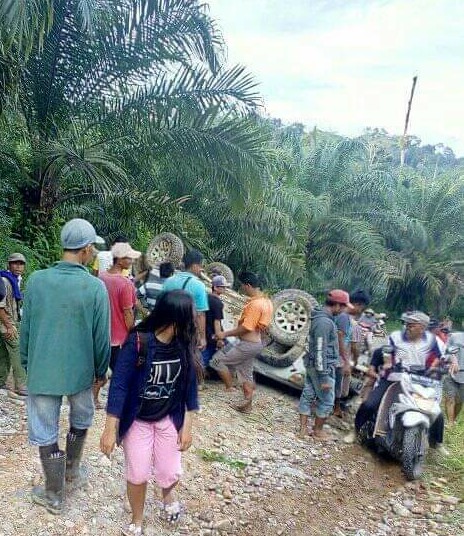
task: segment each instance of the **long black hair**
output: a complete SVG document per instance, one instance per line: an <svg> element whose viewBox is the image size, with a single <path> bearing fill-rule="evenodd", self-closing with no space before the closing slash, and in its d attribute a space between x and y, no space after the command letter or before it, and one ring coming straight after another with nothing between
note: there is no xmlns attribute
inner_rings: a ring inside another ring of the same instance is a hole
<svg viewBox="0 0 464 536"><path fill-rule="evenodd" d="M134 331L149 333L154 333L171 325L175 325L175 339L182 349L182 354L184 354L188 362L183 365L193 366L199 376L201 369L201 365L197 356L196 346L197 342L197 333L195 319L194 303L190 294L183 290L178 289L161 293L157 298L153 311L139 324L134 329Z"/></svg>

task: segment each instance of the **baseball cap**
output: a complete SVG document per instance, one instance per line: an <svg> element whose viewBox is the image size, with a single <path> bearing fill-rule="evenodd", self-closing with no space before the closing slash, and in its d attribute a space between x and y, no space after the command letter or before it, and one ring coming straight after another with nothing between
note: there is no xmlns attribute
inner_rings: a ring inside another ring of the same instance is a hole
<svg viewBox="0 0 464 536"><path fill-rule="evenodd" d="M351 308L352 306L349 300L349 296L348 292L345 291L340 289L332 289L327 295L327 299L328 299L333 302L341 304Z"/></svg>
<svg viewBox="0 0 464 536"><path fill-rule="evenodd" d="M227 281L225 277L222 275L217 275L212 278L212 286L215 287L230 287L230 285Z"/></svg>
<svg viewBox="0 0 464 536"><path fill-rule="evenodd" d="M126 242L119 242L112 245L111 251L113 258L120 258L118 259L124 258L137 259L141 256L141 252L135 250Z"/></svg>
<svg viewBox="0 0 464 536"><path fill-rule="evenodd" d="M420 324L428 328L430 321L430 317L424 313L420 311L410 311L405 313L401 317L402 321L407 324Z"/></svg>
<svg viewBox="0 0 464 536"><path fill-rule="evenodd" d="M90 244L96 243L97 237L94 227L87 220L76 218L67 222L63 227L61 231L61 244L64 249L71 250L76 250L81 249Z"/></svg>
<svg viewBox="0 0 464 536"><path fill-rule="evenodd" d="M8 258L8 263L13 262L23 262L24 264L26 263L26 259L24 255L20 253L12 253Z"/></svg>

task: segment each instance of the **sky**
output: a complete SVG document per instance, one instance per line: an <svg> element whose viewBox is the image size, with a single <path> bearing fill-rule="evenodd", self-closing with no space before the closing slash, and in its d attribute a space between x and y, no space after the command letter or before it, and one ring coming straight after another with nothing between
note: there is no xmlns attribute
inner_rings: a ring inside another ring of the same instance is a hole
<svg viewBox="0 0 464 536"><path fill-rule="evenodd" d="M392 134L402 134L413 75L419 76L411 113L409 133L419 136L423 143L443 143L451 147L458 156L464 156L464 0L206 0L210 7L210 14L222 31L228 50L228 63L245 65L259 84L259 90L264 99L265 113L289 123L301 122L309 129L316 127L349 136L359 135L366 126L384 128Z"/></svg>

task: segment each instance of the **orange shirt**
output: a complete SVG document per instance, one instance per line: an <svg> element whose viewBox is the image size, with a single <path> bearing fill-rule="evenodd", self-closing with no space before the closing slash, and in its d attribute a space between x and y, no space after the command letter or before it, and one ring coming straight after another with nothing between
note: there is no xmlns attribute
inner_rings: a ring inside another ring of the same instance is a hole
<svg viewBox="0 0 464 536"><path fill-rule="evenodd" d="M260 332L267 328L271 321L273 312L273 306L271 300L265 296L257 296L259 297L250 298L244 307L239 321L239 325L243 325L247 330Z"/></svg>

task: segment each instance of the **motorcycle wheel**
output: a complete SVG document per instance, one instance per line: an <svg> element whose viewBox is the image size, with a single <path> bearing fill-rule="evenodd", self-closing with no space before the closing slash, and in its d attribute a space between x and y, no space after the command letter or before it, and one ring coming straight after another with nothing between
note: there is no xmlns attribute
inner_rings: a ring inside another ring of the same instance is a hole
<svg viewBox="0 0 464 536"><path fill-rule="evenodd" d="M409 480L415 480L421 477L423 472L424 467L427 441L427 436L425 428L422 426L415 426L417 427L406 428L404 429L403 438L403 445L402 464L405 477Z"/></svg>

